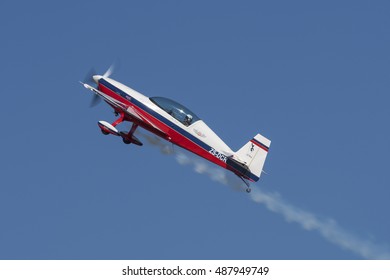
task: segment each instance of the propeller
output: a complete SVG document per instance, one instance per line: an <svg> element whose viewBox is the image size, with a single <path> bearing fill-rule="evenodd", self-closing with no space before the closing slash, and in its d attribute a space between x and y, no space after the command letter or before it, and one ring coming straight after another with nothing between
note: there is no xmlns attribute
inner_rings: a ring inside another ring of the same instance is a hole
<svg viewBox="0 0 390 280"><path fill-rule="evenodd" d="M103 75L104 78L107 78L111 76L115 68L115 63L111 64L109 68L107 70Z"/></svg>
<svg viewBox="0 0 390 280"><path fill-rule="evenodd" d="M93 77L97 74L96 70L93 68L91 68L87 73L83 81L84 83L89 84L95 84L96 82ZM92 97L89 107L91 108L96 106L96 105L100 103L101 99L97 94L94 94Z"/></svg>
<svg viewBox="0 0 390 280"><path fill-rule="evenodd" d="M91 68L87 73L84 79L83 78L83 83L90 84L91 84L95 83L95 79L94 81L93 76L97 74L95 69L93 68Z"/></svg>
<svg viewBox="0 0 390 280"><path fill-rule="evenodd" d="M115 71L120 67L120 62L118 58L113 61L113 62L103 75L103 76L101 77L106 78L110 77L113 73Z"/></svg>
<svg viewBox="0 0 390 280"><path fill-rule="evenodd" d="M96 106L97 105L101 102L101 97L96 94L95 93L92 97L89 107L91 108Z"/></svg>
<svg viewBox="0 0 390 280"><path fill-rule="evenodd" d="M83 81L86 84L98 84L98 80L101 78L107 78L111 76L114 71L116 67L117 61L115 64L115 62L110 65L110 66L103 75L104 76L99 76L94 68L91 68L87 73ZM90 103L90 107L94 107L98 104L100 103L101 99L100 95L94 94Z"/></svg>

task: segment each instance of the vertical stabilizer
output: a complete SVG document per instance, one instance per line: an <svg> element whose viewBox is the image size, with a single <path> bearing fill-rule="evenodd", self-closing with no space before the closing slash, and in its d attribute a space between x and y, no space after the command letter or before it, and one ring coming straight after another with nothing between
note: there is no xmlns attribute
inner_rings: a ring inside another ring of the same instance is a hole
<svg viewBox="0 0 390 280"><path fill-rule="evenodd" d="M259 134L256 135L256 136L235 153L234 157L247 166L252 176L250 176L254 181L258 181L262 172L263 168L268 152L271 142L270 140Z"/></svg>

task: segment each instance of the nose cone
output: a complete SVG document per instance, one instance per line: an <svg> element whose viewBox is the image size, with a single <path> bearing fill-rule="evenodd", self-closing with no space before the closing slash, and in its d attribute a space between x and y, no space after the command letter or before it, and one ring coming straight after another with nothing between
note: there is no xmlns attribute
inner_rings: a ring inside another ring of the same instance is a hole
<svg viewBox="0 0 390 280"><path fill-rule="evenodd" d="M100 75L95 75L94 74L93 79L96 83L97 85L99 81L102 77L101 75Z"/></svg>

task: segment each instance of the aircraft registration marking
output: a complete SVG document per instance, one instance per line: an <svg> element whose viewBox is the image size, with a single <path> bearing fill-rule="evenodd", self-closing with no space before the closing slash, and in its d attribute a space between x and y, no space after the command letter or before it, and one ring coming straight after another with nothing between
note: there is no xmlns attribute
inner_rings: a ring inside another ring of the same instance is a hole
<svg viewBox="0 0 390 280"><path fill-rule="evenodd" d="M209 152L216 157L222 161L226 163L227 161L227 156L217 151L213 148L211 148Z"/></svg>

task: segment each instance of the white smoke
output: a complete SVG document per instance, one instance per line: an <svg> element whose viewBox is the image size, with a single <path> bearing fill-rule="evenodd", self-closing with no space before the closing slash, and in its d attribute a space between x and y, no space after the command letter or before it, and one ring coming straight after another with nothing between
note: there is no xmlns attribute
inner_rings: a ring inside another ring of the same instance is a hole
<svg viewBox="0 0 390 280"><path fill-rule="evenodd" d="M155 146L159 148L160 152L167 155L175 153L174 152L174 147L168 144L168 142L162 140L159 137L141 132L142 131L137 130L136 132L137 136L141 136L147 140L150 144Z"/></svg>
<svg viewBox="0 0 390 280"><path fill-rule="evenodd" d="M357 254L366 259L390 259L390 254L386 246L379 246L370 241L362 239L340 227L333 219L322 219L311 213L294 206L283 200L278 193L268 193L258 188L252 188L250 195L251 200L257 203L262 204L269 210L282 215L287 222L293 222L297 223L304 229L310 231L316 231L328 241ZM150 143L159 147L161 152L165 154L174 154L178 163L182 165L191 165L195 172L206 175L213 180L231 187L236 190L244 191L246 187L241 181L229 172L229 173L223 169L213 166L204 160L193 156L176 147L175 149L165 142L154 136L146 135L142 134Z"/></svg>
<svg viewBox="0 0 390 280"><path fill-rule="evenodd" d="M298 208L286 202L276 193L267 193L257 188L251 192L251 199L257 203L264 204L270 211L281 214L288 222L296 222L306 230L310 231L313 230L317 231L328 241L357 254L366 259L390 259L390 253L383 246L379 246L367 240L362 239L347 231L342 228L332 219L322 220L311 213Z"/></svg>

